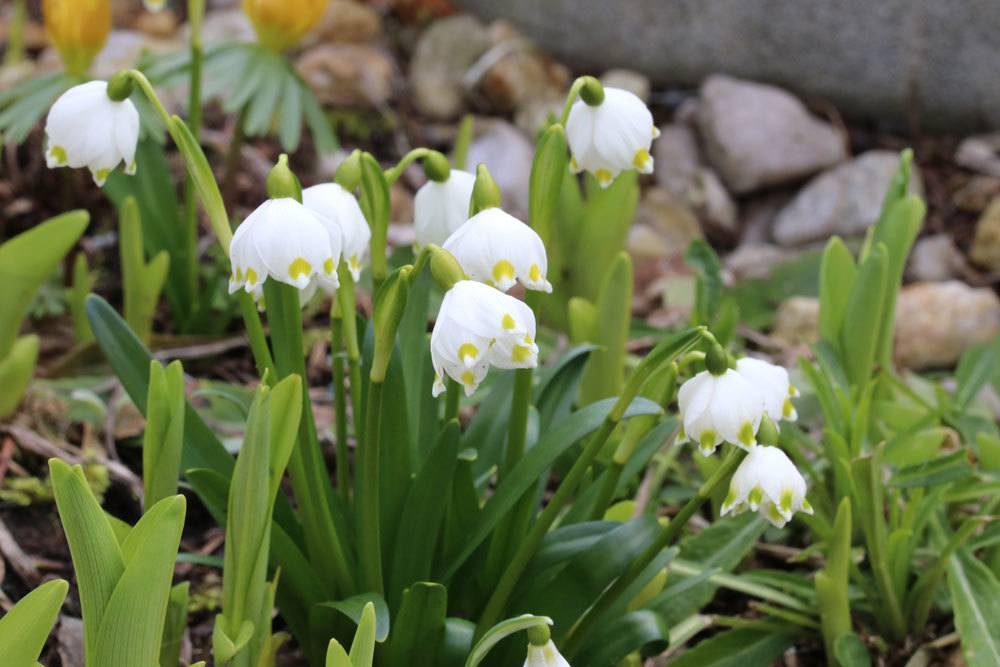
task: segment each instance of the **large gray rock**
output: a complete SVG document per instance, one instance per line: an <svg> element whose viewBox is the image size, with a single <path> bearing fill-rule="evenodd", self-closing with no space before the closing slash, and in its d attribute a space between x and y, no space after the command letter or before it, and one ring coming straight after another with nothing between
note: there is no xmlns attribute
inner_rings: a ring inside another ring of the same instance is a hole
<svg viewBox="0 0 1000 667"><path fill-rule="evenodd" d="M647 74L658 84L698 85L708 74L719 72L785 86L799 94L825 97L849 112L881 118L891 117L902 123L916 117L935 127L1000 127L1000 88L997 84L996 63L1000 61L1000 4L993 0L942 2L938 0L801 0L793 3L786 0L619 0L611 3L606 0L459 0L461 4L491 18L510 18L548 51L579 69L600 72L612 67L627 67Z"/></svg>
<svg viewBox="0 0 1000 667"><path fill-rule="evenodd" d="M458 116L464 109L465 88L463 79L468 69L491 46L491 39L486 26L472 16L457 15L438 20L423 32L416 46L410 65L409 79L417 108L435 120L449 120Z"/></svg>
<svg viewBox="0 0 1000 667"><path fill-rule="evenodd" d="M802 179L847 158L844 140L832 126L813 117L798 99L785 91L772 86L716 75L708 78L702 87L697 119L709 161L718 171L731 190L741 194Z"/></svg>
<svg viewBox="0 0 1000 667"><path fill-rule="evenodd" d="M895 152L876 150L867 152L850 161L821 174L808 183L779 214L774 224L773 237L780 245L793 246L825 239L833 235L850 236L861 234L878 219L885 192L898 165L899 157ZM920 192L919 174L914 166L910 192Z"/></svg>

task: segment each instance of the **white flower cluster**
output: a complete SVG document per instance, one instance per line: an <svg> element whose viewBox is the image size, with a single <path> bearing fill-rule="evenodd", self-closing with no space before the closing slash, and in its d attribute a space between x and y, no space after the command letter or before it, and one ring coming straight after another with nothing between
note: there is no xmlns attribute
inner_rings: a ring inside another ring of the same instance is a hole
<svg viewBox="0 0 1000 667"><path fill-rule="evenodd" d="M812 514L813 510L806 498L806 482L781 448L757 444L758 430L765 416L776 425L780 420L795 421L797 415L791 400L798 393L790 382L787 371L783 368L761 360L747 357L739 360L734 367L717 374L707 370L698 373L681 386L678 397L682 426L681 440L696 442L703 455L711 455L723 441L747 450L748 454L732 477L729 492L721 509L721 515L749 510L758 512L776 526L783 527L797 511Z"/></svg>

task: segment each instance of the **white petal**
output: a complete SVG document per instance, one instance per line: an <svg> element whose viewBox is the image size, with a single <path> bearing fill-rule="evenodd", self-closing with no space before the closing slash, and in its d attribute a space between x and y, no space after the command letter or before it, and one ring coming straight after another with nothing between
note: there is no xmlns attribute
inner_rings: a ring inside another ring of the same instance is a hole
<svg viewBox="0 0 1000 667"><path fill-rule="evenodd" d="M475 176L462 170L452 169L446 182L429 181L417 191L414 201L414 222L417 245L433 244L440 245L469 218L469 209Z"/></svg>
<svg viewBox="0 0 1000 667"><path fill-rule="evenodd" d="M360 278L361 264L367 253L371 235L370 228L355 197L337 183L325 183L306 188L303 192L303 205L321 216L334 221L339 228L341 237L337 246L339 249L335 254L348 261L348 267L355 281Z"/></svg>

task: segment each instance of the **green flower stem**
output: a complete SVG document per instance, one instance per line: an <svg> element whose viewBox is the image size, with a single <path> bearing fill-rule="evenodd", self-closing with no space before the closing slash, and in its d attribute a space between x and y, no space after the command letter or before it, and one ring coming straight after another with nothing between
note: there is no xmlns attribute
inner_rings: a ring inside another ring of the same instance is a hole
<svg viewBox="0 0 1000 667"><path fill-rule="evenodd" d="M190 56L191 60L189 77L188 122L192 134L197 142L199 138L202 121L201 94L202 86L203 54L201 30L205 7L205 0L188 0L188 13L190 29ZM187 279L189 294L196 295L198 290L198 265L197 258L198 220L194 182L191 176L187 175L185 179L184 192L185 218L185 246L187 257Z"/></svg>
<svg viewBox="0 0 1000 667"><path fill-rule="evenodd" d="M129 77L140 89L154 107L163 122L169 127L171 116L167 111L148 79L140 70L132 69L128 71Z"/></svg>
<svg viewBox="0 0 1000 667"><path fill-rule="evenodd" d="M333 388L335 411L335 430L337 490L345 504L349 502L349 456L347 426L347 404L345 380L345 363L343 327L343 320L337 299L334 300L331 306L331 341Z"/></svg>
<svg viewBox="0 0 1000 667"><path fill-rule="evenodd" d="M363 407L362 396L361 357L357 329L355 321L356 305L355 284L349 272L342 263L338 270L340 286L337 291L336 298L339 303L339 311L344 321L343 335L344 349L347 359L348 374L354 431L356 442L360 443L364 435Z"/></svg>
<svg viewBox="0 0 1000 667"><path fill-rule="evenodd" d="M490 583L500 576L502 565L507 562L526 531L533 511L535 498L535 489L531 488L525 493L507 516L499 524L490 544L485 570ZM500 479L510 472L523 455L526 446L528 421L532 396L533 369L516 369L510 412L507 448L504 466L500 474Z"/></svg>
<svg viewBox="0 0 1000 667"><path fill-rule="evenodd" d="M25 56L24 35L24 29L27 17L26 0L13 0L13 7L11 12L6 51L4 59L4 65L14 65L23 61Z"/></svg>
<svg viewBox="0 0 1000 667"><path fill-rule="evenodd" d="M627 570L608 588L604 591L595 603L577 622L569 631L563 642L564 653L570 661L579 648L593 626L618 600L621 595L662 551L675 541L689 520L712 496L722 482L729 479L745 456L745 451L734 447L722 464L698 490L697 494L686 503L677 514L662 530L655 540L632 562Z"/></svg>
<svg viewBox="0 0 1000 667"><path fill-rule="evenodd" d="M459 413L461 394L463 390L459 383L450 378L446 378L446 397L444 421L445 424L452 420L457 418Z"/></svg>
<svg viewBox="0 0 1000 667"><path fill-rule="evenodd" d="M240 308L244 321L249 343L258 373L261 378L269 377L271 382L276 382L277 371L274 364L256 305L251 295L241 290L238 296Z"/></svg>
<svg viewBox="0 0 1000 667"><path fill-rule="evenodd" d="M241 153L245 138L245 131L244 127L246 115L246 106L238 116L225 158L221 190L223 194L224 201L231 201L235 185L235 176L240 163Z"/></svg>
<svg viewBox="0 0 1000 667"><path fill-rule="evenodd" d="M325 464L316 434L305 369L301 314L298 291L293 287L268 278L264 286L272 343L279 380L292 374L299 374L303 380L303 410L298 441L291 455L289 467L293 489L303 522L307 549L310 559L336 586L338 591L343 597L355 593L356 589L342 545L336 531L329 503L331 490Z"/></svg>
<svg viewBox="0 0 1000 667"><path fill-rule="evenodd" d="M571 109L579 95L580 91L586 83L586 77L578 77L573 83L567 96L559 121L561 125L565 126Z"/></svg>
<svg viewBox="0 0 1000 667"><path fill-rule="evenodd" d="M359 467L357 490L358 498L359 524L358 528L360 565L363 588L367 592L384 593L380 527L380 505L379 468L383 382L379 381L370 381L366 409L366 427L364 445L358 449Z"/></svg>
<svg viewBox="0 0 1000 667"><path fill-rule="evenodd" d="M567 504L611 434L621 421L628 407L653 373L664 364L668 364L702 340L713 341L714 337L702 326L692 330L671 336L660 343L642 360L628 380L615 404L601 425L588 442L519 546L495 588L481 616L474 637L479 638L498 621L517 582L537 550L546 534Z"/></svg>
<svg viewBox="0 0 1000 667"><path fill-rule="evenodd" d="M431 151L426 148L417 148L410 151L392 168L385 170L384 174L387 181L390 185L399 179L407 167L416 160L424 157Z"/></svg>

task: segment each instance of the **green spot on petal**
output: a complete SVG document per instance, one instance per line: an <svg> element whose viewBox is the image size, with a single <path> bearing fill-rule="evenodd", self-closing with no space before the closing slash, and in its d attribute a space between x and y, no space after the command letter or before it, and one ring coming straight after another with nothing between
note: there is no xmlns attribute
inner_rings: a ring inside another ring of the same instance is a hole
<svg viewBox="0 0 1000 667"><path fill-rule="evenodd" d="M738 436L739 442L748 447L754 445L754 429L751 422L744 422L740 429Z"/></svg>

